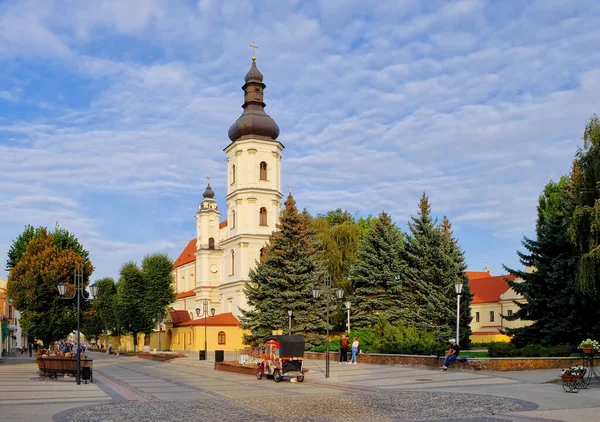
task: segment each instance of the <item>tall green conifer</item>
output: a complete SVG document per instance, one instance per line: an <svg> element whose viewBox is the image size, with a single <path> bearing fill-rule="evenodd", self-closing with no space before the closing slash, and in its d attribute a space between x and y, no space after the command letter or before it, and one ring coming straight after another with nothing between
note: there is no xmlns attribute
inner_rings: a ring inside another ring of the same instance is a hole
<svg viewBox="0 0 600 422"><path fill-rule="evenodd" d="M549 181L539 199L537 208L536 239L525 238L522 243L527 252L517 252L521 262L526 270L515 270L504 267L518 280L508 282L515 291L525 297L527 303L519 304L520 309L511 316L505 316L509 320L518 320L532 322L528 326L506 330L507 334L513 336L512 341L519 346L536 343L548 345L565 344L575 345L585 338L600 336L600 308L594 299L579 291L576 279L577 258L576 249L572 244L566 230L575 206L572 183L568 177L562 177L558 183Z"/></svg>
<svg viewBox="0 0 600 422"><path fill-rule="evenodd" d="M324 273L320 265L319 248L313 241L309 220L298 212L295 201L290 193L285 203L285 208L281 215L278 230L271 234L268 245L264 248L263 256L255 269L250 271L250 280L244 287L250 310L242 310L241 322L244 329L250 330L250 334L243 336L246 344L259 344L276 329L288 330L288 310L294 311L292 333L304 335L307 348L322 343L326 324L323 311L323 301L313 299L311 289L318 284Z"/></svg>
<svg viewBox="0 0 600 422"><path fill-rule="evenodd" d="M455 332L456 310L456 299L454 285L457 275L458 267L445 244L445 235L431 216L430 204L427 196L424 192L419 202L418 217L411 217L405 248L404 256L410 270L407 275L410 287L415 296L415 303L409 323L414 323L417 327L432 332L440 341L446 341Z"/></svg>
<svg viewBox="0 0 600 422"><path fill-rule="evenodd" d="M405 278L401 276L407 271L400 256L403 245L401 232L392 222L391 217L383 211L376 220L369 226L368 230L360 240L357 258L352 267L350 278L355 289L354 293L352 319L352 326L358 328L370 328L376 324L379 319L379 315L383 315L392 323L396 323L403 319L403 313L407 305L412 301L406 295L410 293L403 287L402 283Z"/></svg>
<svg viewBox="0 0 600 422"><path fill-rule="evenodd" d="M468 348L472 331L470 325L472 319L470 304L473 296L470 290L469 281L465 272L467 268L463 251L458 244L458 240L454 238L451 223L445 215L440 226L443 236L445 253L452 258L453 265L448 275L449 279L448 282L453 284L462 283L462 292L460 302L460 320L459 345L463 348Z"/></svg>

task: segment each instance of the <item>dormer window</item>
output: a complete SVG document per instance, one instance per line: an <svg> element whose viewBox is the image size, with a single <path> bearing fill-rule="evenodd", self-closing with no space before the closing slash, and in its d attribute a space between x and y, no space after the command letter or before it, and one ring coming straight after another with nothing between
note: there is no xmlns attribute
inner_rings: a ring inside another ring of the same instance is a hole
<svg viewBox="0 0 600 422"><path fill-rule="evenodd" d="M260 180L267 180L267 163L263 161L263 162L260 163Z"/></svg>

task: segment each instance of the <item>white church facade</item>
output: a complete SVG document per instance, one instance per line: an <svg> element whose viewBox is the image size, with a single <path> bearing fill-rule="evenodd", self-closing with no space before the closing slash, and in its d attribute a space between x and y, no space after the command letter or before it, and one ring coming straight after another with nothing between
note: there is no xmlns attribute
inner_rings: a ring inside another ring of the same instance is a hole
<svg viewBox="0 0 600 422"><path fill-rule="evenodd" d="M253 56L251 69L245 76L243 114L230 128L228 134L231 142L224 150L227 157L227 191L225 196L227 210L219 210L209 181L196 214L196 236L188 244L174 263L173 274L177 298L172 310L187 311L192 319L197 319L195 308L203 309L204 300L209 300L208 309L215 308L215 315L229 313L238 318L241 310L249 308L244 293L244 286L248 279L249 271L254 268L272 231L276 230L282 204L281 181L281 156L284 146L278 141L279 127L264 111L263 92L266 86Z"/></svg>

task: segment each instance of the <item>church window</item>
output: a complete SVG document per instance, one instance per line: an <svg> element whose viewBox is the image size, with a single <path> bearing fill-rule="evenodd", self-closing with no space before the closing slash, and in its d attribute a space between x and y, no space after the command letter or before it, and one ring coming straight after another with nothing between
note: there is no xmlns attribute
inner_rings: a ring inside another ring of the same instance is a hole
<svg viewBox="0 0 600 422"><path fill-rule="evenodd" d="M231 250L231 268L230 275L234 275L235 271L235 255L234 250Z"/></svg>
<svg viewBox="0 0 600 422"><path fill-rule="evenodd" d="M263 161L263 162L260 163L260 180L267 180L267 163Z"/></svg>
<svg viewBox="0 0 600 422"><path fill-rule="evenodd" d="M512 316L513 315L513 311L512 310L508 310L507 312L507 316Z"/></svg>
<svg viewBox="0 0 600 422"><path fill-rule="evenodd" d="M261 207L259 212L260 214L260 225L262 226L266 226L267 224L267 211L265 207Z"/></svg>
<svg viewBox="0 0 600 422"><path fill-rule="evenodd" d="M208 245L209 249L215 249L215 243L214 238L210 237L212 238L209 238L209 243Z"/></svg>
<svg viewBox="0 0 600 422"><path fill-rule="evenodd" d="M232 165L232 182L230 183L235 184L236 182L236 166L234 165Z"/></svg>
<svg viewBox="0 0 600 422"><path fill-rule="evenodd" d="M494 322L495 317L494 312L495 311L490 311L490 322Z"/></svg>
<svg viewBox="0 0 600 422"><path fill-rule="evenodd" d="M226 344L226 334L224 331L220 331L218 334L218 343L219 345L223 345Z"/></svg>
<svg viewBox="0 0 600 422"><path fill-rule="evenodd" d="M235 210L232 210L232 222L231 229L234 229L236 225L236 214Z"/></svg>
<svg viewBox="0 0 600 422"><path fill-rule="evenodd" d="M480 322L480 313L478 312L476 312L475 317L476 322Z"/></svg>
<svg viewBox="0 0 600 422"><path fill-rule="evenodd" d="M260 251L260 257L262 258L264 255L264 248L261 248Z"/></svg>

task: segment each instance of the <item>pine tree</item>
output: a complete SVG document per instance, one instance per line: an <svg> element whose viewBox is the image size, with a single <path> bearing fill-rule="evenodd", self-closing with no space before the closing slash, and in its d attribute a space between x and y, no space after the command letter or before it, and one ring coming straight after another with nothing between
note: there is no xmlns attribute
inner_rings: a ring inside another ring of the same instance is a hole
<svg viewBox="0 0 600 422"><path fill-rule="evenodd" d="M403 246L401 231L393 224L389 215L383 211L360 240L357 258L352 267L350 278L355 289L353 303L353 326L357 328L370 328L376 324L379 319L379 315L383 315L392 323L396 323L403 319L404 307L410 302L406 296L407 292L402 283L403 278L400 276L406 272L400 254Z"/></svg>
<svg viewBox="0 0 600 422"><path fill-rule="evenodd" d="M457 266L448 251L444 246L444 234L437 224L437 220L432 218L428 196L424 192L419 202L418 218L412 217L409 223L409 231L405 245L405 259L411 271L407 274L409 278L410 288L414 294L415 303L407 323L414 323L417 328L432 332L439 341L446 341L454 332L456 313L456 301L454 283L456 276Z"/></svg>
<svg viewBox="0 0 600 422"><path fill-rule="evenodd" d="M314 242L309 220L298 212L295 201L290 193L287 199L278 226L279 230L272 233L262 256L255 269L251 270L249 274L250 279L244 289L250 308L249 310L242 310L241 322L244 329L251 332L243 337L246 344L258 344L271 334L272 330L281 329L288 332L288 310L293 310L292 334L304 335L307 349L322 342L326 324L324 316L323 300L314 300L310 290L318 284L324 272L320 265L319 248Z"/></svg>
<svg viewBox="0 0 600 422"><path fill-rule="evenodd" d="M469 281L465 271L467 268L463 250L459 247L457 239L454 238L451 224L447 217L444 215L440 229L443 234L445 253L451 257L454 264L454 267L450 273L448 282L453 284L460 283L463 285L460 301L460 320L459 325L460 329L458 343L463 348L468 348L472 331L470 325L472 319L470 304L473 296L470 290Z"/></svg>
<svg viewBox="0 0 600 422"><path fill-rule="evenodd" d="M536 231L536 239L525 238L522 243L528 253L518 252L519 257L526 270L514 270L505 267L508 272L516 277L515 281L508 280L509 285L518 293L525 297L526 303L518 304L520 309L511 316L506 316L507 320L533 321L531 325L506 330L508 335L513 336L512 341L518 346L536 343L548 345L565 344L575 345L583 339L590 337L595 338L600 336L600 309L597 301L579 291L576 278L577 254L566 231L575 206L573 192L573 185L568 177L562 177L558 183L551 182L546 185L538 201Z"/></svg>

